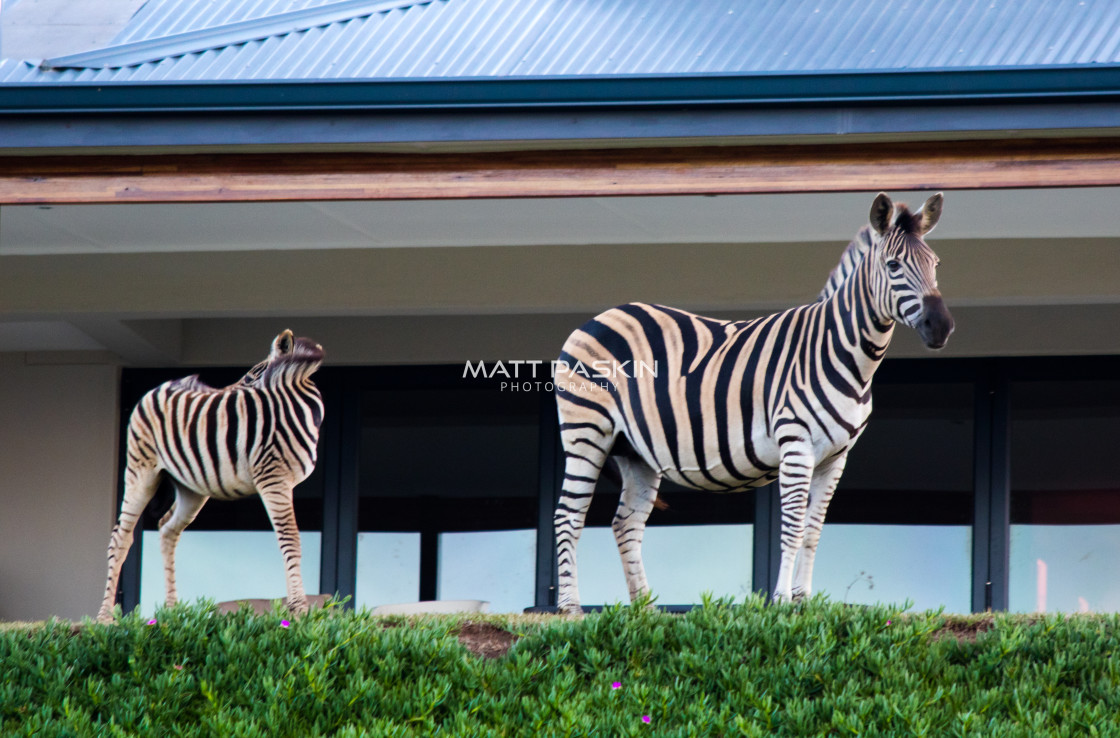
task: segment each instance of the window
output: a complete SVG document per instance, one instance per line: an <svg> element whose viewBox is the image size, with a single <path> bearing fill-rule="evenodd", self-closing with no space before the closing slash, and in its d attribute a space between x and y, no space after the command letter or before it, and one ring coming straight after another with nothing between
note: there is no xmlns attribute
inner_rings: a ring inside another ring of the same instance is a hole
<svg viewBox="0 0 1120 738"><path fill-rule="evenodd" d="M242 599L283 599L287 596L284 563L273 530L218 530L198 528L192 525L181 536L176 552L176 583L179 601L187 602L206 597L217 602ZM142 536L142 556L140 609L144 615L152 614L165 600L165 586L158 531L148 530ZM320 531L301 531L301 568L305 590L309 595L319 592L321 537Z"/></svg>
<svg viewBox="0 0 1120 738"><path fill-rule="evenodd" d="M1011 526L1010 609L1017 611L1120 611L1120 583L1114 575L1120 564L1120 455L1117 451L1117 440L1120 436L1120 382L1105 380L1025 381L1011 383Z"/></svg>
<svg viewBox="0 0 1120 738"><path fill-rule="evenodd" d="M1120 361L1110 358L887 361L876 378L874 414L851 455L827 516L813 576L814 590L848 603L890 602L964 613L981 604L985 581L993 581L993 600L1016 611L1120 611L1120 585L1111 574L1120 564L1120 455L1113 450L1120 426ZM294 495L303 544L303 575L309 595L324 587L355 593L354 604L364 606L442 599L488 600L492 612L512 611L547 602L555 578L552 512L562 470L552 397L539 390L515 391L480 377L463 377L462 367L382 367L322 370L318 386L333 388L327 417L340 420L320 437L319 467ZM669 508L652 512L642 548L650 583L659 605L694 605L707 593L741 599L753 589L769 590L776 572L778 518L770 491L721 494L685 490L664 481L660 495ZM180 598L283 598L283 570L274 534L259 498L234 502L211 501L184 534L176 558ZM619 486L606 474L600 479L578 550L582 601L588 606L629 600L610 524L618 502ZM122 576L123 604L151 611L165 596L156 523L172 500L165 487L142 516L142 533ZM123 424L143 391L186 372L125 370L122 385ZM244 370L204 372L203 379L217 385L236 380Z"/></svg>
<svg viewBox="0 0 1120 738"><path fill-rule="evenodd" d="M752 588L753 492L722 494L684 489L663 479L658 494L667 507L651 511L643 541L642 554L650 589L659 605L683 605L699 603L705 593L742 601ZM629 601L629 594L611 524L621 493L619 485L605 474L600 478L577 550L581 601L585 606Z"/></svg>
<svg viewBox="0 0 1120 738"><path fill-rule="evenodd" d="M438 599L468 599L490 601L490 611L519 611L534 604L536 568L535 557L539 483L538 394L507 391L468 379L456 386L364 390L361 397L362 421L360 448L359 552L355 601L359 607ZM378 544L399 550L399 555L375 555L371 549Z"/></svg>
<svg viewBox="0 0 1120 738"><path fill-rule="evenodd" d="M970 611L973 484L973 385L968 383L912 383L884 382L873 385L873 412L869 424L849 456L845 471L826 517L814 570L813 591L827 593L833 600L856 603L911 601L916 609L944 607L951 612Z"/></svg>

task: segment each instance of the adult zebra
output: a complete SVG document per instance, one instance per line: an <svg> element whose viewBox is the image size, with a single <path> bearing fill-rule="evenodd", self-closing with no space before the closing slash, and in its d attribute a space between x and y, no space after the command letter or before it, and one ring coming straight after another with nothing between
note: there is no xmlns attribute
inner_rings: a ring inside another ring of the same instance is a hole
<svg viewBox="0 0 1120 738"><path fill-rule="evenodd" d="M914 327L929 348L942 348L955 326L938 290L935 271L939 260L922 239L941 217L942 194L932 196L916 214L881 192L871 205L870 224L851 242L817 302L750 321L720 321L665 307L636 303L609 309L575 331L562 346L555 378L565 467L562 492L555 515L559 570L559 609L572 615L580 611L575 549L597 481L607 461L615 462L622 477L621 499L612 525L632 600L649 591L639 548L662 477L690 488L730 493L779 481L781 497L781 560L774 600L796 600L810 593L813 562L825 514L850 450L864 428L871 411L870 382L888 347L896 321Z"/></svg>
<svg viewBox="0 0 1120 738"><path fill-rule="evenodd" d="M306 612L308 605L300 571L301 548L292 499L293 488L313 471L323 408L322 396L310 378L323 362L322 347L287 330L274 338L268 359L254 366L239 382L218 390L199 381L197 375L167 382L145 394L134 409L128 425L124 497L119 520L112 533L108 551L108 573L105 593L97 620L111 623L120 569L132 543L135 523L158 487L161 475L169 477L175 489L175 502L160 522L161 551L164 562L167 606L176 604L174 554L181 532L189 525L209 498L236 499L259 493L276 532L285 564L288 607L296 613Z"/></svg>

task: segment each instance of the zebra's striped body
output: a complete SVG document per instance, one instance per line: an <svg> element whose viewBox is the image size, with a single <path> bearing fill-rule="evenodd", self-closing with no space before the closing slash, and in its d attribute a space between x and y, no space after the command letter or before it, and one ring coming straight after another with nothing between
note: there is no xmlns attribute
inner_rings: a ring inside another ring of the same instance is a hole
<svg viewBox="0 0 1120 738"><path fill-rule="evenodd" d="M732 492L780 481L782 516L782 557L775 599L790 600L809 594L813 559L827 507L850 450L864 428L871 411L870 383L888 346L896 320L915 327L929 346L940 349L954 326L935 285L936 258L922 239L940 216L941 196L932 197L917 215L880 194L872 209L871 225L850 244L817 302L751 321L722 321L660 306L635 303L608 310L575 331L563 345L555 380L565 462L563 489L555 517L559 567L559 608L568 613L580 612L575 549L598 477L608 460L619 466L623 488L613 526L632 600L649 591L639 548L662 477L691 489Z"/></svg>
<svg viewBox="0 0 1120 738"><path fill-rule="evenodd" d="M300 571L300 541L292 501L293 488L313 472L323 408L321 394L310 379L324 358L321 347L286 330L274 340L269 358L253 367L240 381L222 389L211 388L193 376L167 382L144 395L132 413L128 426L124 498L119 520L113 531L108 551L108 578L98 621L111 622L120 568L131 545L136 522L158 487L161 476L166 475L175 487L175 502L160 522L161 550L164 562L167 606L175 604L174 551L181 533L210 497L232 500L259 493L276 532L285 563L288 604L294 612L305 612L308 606Z"/></svg>

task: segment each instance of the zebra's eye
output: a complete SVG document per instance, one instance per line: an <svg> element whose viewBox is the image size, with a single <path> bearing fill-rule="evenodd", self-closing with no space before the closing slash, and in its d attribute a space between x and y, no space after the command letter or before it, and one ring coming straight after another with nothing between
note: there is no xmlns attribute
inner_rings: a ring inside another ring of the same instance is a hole
<svg viewBox="0 0 1120 738"><path fill-rule="evenodd" d="M892 272L900 270L900 263L896 260L892 259L887 261L887 266Z"/></svg>

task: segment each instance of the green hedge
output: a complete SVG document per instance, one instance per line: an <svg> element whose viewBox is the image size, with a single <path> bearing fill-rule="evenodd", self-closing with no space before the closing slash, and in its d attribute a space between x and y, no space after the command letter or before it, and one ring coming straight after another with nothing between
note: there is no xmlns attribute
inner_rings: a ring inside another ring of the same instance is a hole
<svg viewBox="0 0 1120 738"><path fill-rule="evenodd" d="M820 735L1041 736L1120 735L1120 623L1116 616L1004 616L956 620L936 613L905 614L896 608L848 607L818 599L800 606L767 606L755 598L737 606L712 601L683 616L617 606L583 619L490 617L486 621L520 636L506 655L488 660L466 650L459 639L463 618L383 619L330 607L287 623L284 613L218 615L207 603L159 611L153 624L135 614L112 626L58 622L0 632L0 734L7 736L263 736L360 735L565 736Z"/></svg>

